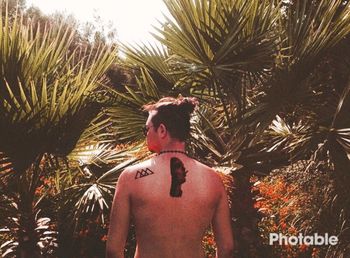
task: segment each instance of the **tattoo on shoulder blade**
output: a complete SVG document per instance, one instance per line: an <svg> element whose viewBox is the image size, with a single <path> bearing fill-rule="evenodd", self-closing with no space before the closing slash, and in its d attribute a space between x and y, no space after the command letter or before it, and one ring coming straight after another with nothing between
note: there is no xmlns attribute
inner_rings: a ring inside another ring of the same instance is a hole
<svg viewBox="0 0 350 258"><path fill-rule="evenodd" d="M154 172L148 168L145 169L139 170L138 170L135 176L135 179L137 179L148 176L154 174Z"/></svg>
<svg viewBox="0 0 350 258"><path fill-rule="evenodd" d="M172 182L171 181L170 196L173 197L181 197L182 195L181 185L186 182L186 175L188 172L185 168L183 162L179 159L175 157L172 157L170 161L170 166Z"/></svg>

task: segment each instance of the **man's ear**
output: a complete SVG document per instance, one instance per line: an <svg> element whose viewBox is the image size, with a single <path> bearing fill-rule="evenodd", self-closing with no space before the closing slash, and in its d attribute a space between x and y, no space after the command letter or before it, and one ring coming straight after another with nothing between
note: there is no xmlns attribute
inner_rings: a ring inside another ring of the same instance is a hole
<svg viewBox="0 0 350 258"><path fill-rule="evenodd" d="M165 125L164 124L160 124L158 128L159 133L161 138L165 138L167 134L167 130Z"/></svg>

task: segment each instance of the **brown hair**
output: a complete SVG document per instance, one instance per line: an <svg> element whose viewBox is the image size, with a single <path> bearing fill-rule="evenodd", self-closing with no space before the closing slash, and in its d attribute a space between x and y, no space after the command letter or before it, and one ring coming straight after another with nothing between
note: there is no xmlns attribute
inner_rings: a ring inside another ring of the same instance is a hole
<svg viewBox="0 0 350 258"><path fill-rule="evenodd" d="M150 103L143 106L144 110L149 112L154 110L158 112L152 117L152 122L155 129L157 129L161 123L163 124L169 132L172 138L177 139L181 141L185 141L190 135L190 116L194 110L198 103L197 99L192 97L184 97L180 96L177 98L169 97L165 97L161 99L155 103Z"/></svg>

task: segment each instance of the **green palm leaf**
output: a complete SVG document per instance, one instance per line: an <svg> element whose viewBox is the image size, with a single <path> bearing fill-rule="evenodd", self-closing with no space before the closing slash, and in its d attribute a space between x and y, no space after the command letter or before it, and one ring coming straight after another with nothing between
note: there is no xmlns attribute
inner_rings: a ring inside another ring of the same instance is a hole
<svg viewBox="0 0 350 258"><path fill-rule="evenodd" d="M348 35L350 31L350 12L349 3L345 6L342 5L342 1L335 0L330 2L326 1L311 2L305 1L297 1L288 7L285 16L281 16L280 22L281 42L280 50L277 56L277 61L276 66L273 71L273 75L270 80L265 81L265 88L264 93L257 103L246 110L244 117L244 122L255 128L256 125L260 133L269 126L271 122L279 112L290 112L298 106L313 102L319 95L314 89L316 83L322 87L322 82L317 82L313 76L317 73L317 67L322 59L329 50L334 47ZM314 80L314 85L309 84L310 80Z"/></svg>
<svg viewBox="0 0 350 258"><path fill-rule="evenodd" d="M103 74L116 57L112 49L105 47L99 47L97 51L85 49L80 49L78 61L75 58L77 51L68 51L72 44L73 30L69 28L63 29L63 25L58 28L33 29L32 23L25 25L22 19L15 18L10 25L7 18L1 17L1 29L0 34L1 64L0 100L0 123L2 130L0 137L0 149L10 157L16 171L22 171L30 165L38 155L47 152L59 155L67 155L73 148L85 128L99 111L99 107L90 102L90 96L103 80Z"/></svg>
<svg viewBox="0 0 350 258"><path fill-rule="evenodd" d="M287 16L285 20L286 24L286 30L288 37L287 55L293 59L288 59L291 66L296 62L305 63L305 66L313 60L319 58L321 54L326 52L329 48L333 47L347 35L350 33L349 22L349 2L345 6L341 0L324 0L313 3L306 1L297 1L288 8Z"/></svg>
<svg viewBox="0 0 350 258"><path fill-rule="evenodd" d="M116 134L117 140L121 142L138 141L143 140L142 130L148 115L142 111L142 106L150 102L158 100L160 95L157 85L155 84L147 70L141 67L141 76L136 78L138 85L136 89L133 87L125 86L126 93L124 93L112 90L112 93L115 97L115 104L111 107L106 109L106 114L110 117L113 124L113 130Z"/></svg>
<svg viewBox="0 0 350 258"><path fill-rule="evenodd" d="M239 150L246 138L242 135L237 133L235 134L231 134L224 116L222 108L218 105L207 105L203 103L200 108L193 117L192 122L191 138L189 142L189 147L194 154L201 159L205 160L205 162L209 162L214 165L222 164L231 165L238 159L241 154Z"/></svg>
<svg viewBox="0 0 350 258"><path fill-rule="evenodd" d="M171 89L176 80L171 74L171 68L166 61L169 57L167 49L163 46L155 46L143 44L134 47L130 46L122 45L122 50L126 55L127 58L124 64L132 69L138 68L142 68L148 73L154 75L151 77L160 77L156 80L160 82L159 89L167 90Z"/></svg>
<svg viewBox="0 0 350 258"><path fill-rule="evenodd" d="M272 27L278 16L278 8L265 1L251 1L247 2L241 1L232 2L228 1L165 1L172 17L167 18L168 26L159 32L158 40L168 47L171 54L169 61L174 68L174 73L181 77L176 85L195 87L208 87L216 91L232 91L232 88L240 86L234 84L235 80L246 73L258 76L265 73L265 69L271 67L273 60L272 56L276 48L276 39L271 32ZM238 93L235 98L239 100Z"/></svg>
<svg viewBox="0 0 350 258"><path fill-rule="evenodd" d="M126 167L131 165L138 161L139 161L138 157L133 159L127 160L121 163L113 168L103 173L100 177L96 178L92 177L90 182L76 184L69 188L64 191L64 194L69 194L69 200L67 200L67 205L73 205L75 206L73 210L74 221L76 222L76 226L78 226L80 222L80 219L84 217L83 214L86 214L88 216L92 216L98 212L101 216L102 222L103 224L105 220L105 216L108 216L111 202L113 198L115 186L117 181L120 174ZM125 153L125 151L118 153L120 154ZM124 161L126 157L124 156Z"/></svg>

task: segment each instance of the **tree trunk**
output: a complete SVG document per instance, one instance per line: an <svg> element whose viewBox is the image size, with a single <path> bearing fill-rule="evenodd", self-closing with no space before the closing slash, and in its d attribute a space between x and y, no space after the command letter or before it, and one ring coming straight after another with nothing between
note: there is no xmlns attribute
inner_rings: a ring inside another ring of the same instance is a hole
<svg viewBox="0 0 350 258"><path fill-rule="evenodd" d="M21 258L41 258L40 250L37 244L39 241L39 237L35 229L37 225L36 225L34 205L33 203L34 197L34 192L29 190L30 180L28 180L27 175L23 174L20 179L19 189L18 189L20 199L18 203L19 219L18 238L18 242L17 253L16 257Z"/></svg>

